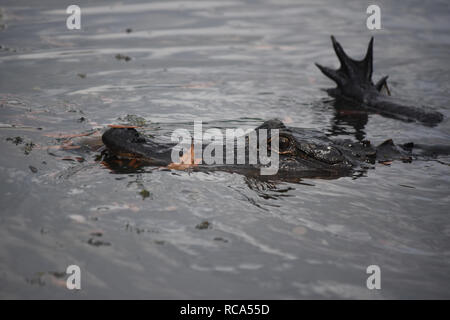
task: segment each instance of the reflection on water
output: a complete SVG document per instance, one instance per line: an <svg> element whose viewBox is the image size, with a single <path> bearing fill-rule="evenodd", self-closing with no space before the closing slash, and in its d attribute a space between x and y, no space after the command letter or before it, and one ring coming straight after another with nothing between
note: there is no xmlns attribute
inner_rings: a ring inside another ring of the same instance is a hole
<svg viewBox="0 0 450 320"><path fill-rule="evenodd" d="M361 141L365 140L366 135L365 131L365 127L367 123L369 118L369 114L366 110L362 110L357 104L344 100L332 100L332 105L335 109L335 111L330 130L330 136L340 136L344 135L349 136L353 135L357 141ZM350 127L351 131L346 128Z"/></svg>
<svg viewBox="0 0 450 320"><path fill-rule="evenodd" d="M392 96L406 96L418 104L429 105L447 116L443 123L431 128L357 110L350 103L332 100L321 89L332 85L314 66L316 60L333 67L338 63L328 42L331 32L345 43L346 51L357 59L371 35L363 20L367 5L358 1L246 1L158 2L136 1L115 4L100 0L82 4L82 31L68 31L65 27L66 12L56 0L41 1L38 7L7 0L2 2L0 66L0 204L0 297L79 298L117 297L138 298L449 298L450 240L448 154L431 161L395 162L339 179L304 179L296 182L260 180L234 173L174 171L151 168L115 173L100 163L98 138L108 124L138 121L144 132L158 141L168 141L176 128L191 129L193 120L202 119L205 128L253 128L276 116L288 126L313 129L330 136L358 141L371 140L374 146L392 137L397 144L412 142L424 145L448 145L450 136L448 117L448 69L449 19L446 0L425 5L415 0L409 6L382 0L383 30L374 33L374 78L389 72ZM78 264L83 272L82 290L75 294L65 289L63 272L69 264ZM374 292L365 288L367 265L378 264L382 271L382 290ZM116 59L117 54L131 59Z"/></svg>

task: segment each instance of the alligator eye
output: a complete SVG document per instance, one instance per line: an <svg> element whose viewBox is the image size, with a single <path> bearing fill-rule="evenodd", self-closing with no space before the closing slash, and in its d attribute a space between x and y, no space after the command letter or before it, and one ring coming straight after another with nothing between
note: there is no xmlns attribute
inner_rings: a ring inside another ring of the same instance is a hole
<svg viewBox="0 0 450 320"><path fill-rule="evenodd" d="M291 144L291 140L287 137L283 136L279 136L279 145L277 146L272 146L272 139L269 139L268 142L268 149L271 150L273 149L276 152L280 154L287 154L292 152Z"/></svg>
<svg viewBox="0 0 450 320"><path fill-rule="evenodd" d="M287 151L290 147L290 140L288 138L284 137L280 137L279 142L279 148L280 152Z"/></svg>

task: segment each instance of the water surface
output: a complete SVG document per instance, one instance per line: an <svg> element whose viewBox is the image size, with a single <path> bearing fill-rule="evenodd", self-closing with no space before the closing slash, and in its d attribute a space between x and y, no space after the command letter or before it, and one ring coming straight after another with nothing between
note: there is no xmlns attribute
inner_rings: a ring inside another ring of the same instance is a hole
<svg viewBox="0 0 450 320"><path fill-rule="evenodd" d="M449 144L449 84L450 14L447 1L378 2L382 10L382 30L370 32L366 27L366 5L358 1L206 1L116 2L95 0L79 4L82 10L81 30L67 30L65 9L59 1L2 1L0 41L0 207L0 297L5 298L331 298L450 298L449 158L443 157L430 161L396 162L370 170L357 177L346 177L335 180L306 179L298 183L268 183L225 172L204 173L152 170L115 174L96 161L99 152L61 149L65 136L102 130L109 124L137 120L145 123L145 132L166 140L175 128L192 129L193 120L202 120L205 128L255 127L275 116L291 126L316 129L332 137L381 142L391 137L397 143ZM338 66L328 38L333 33L352 57L362 58L371 35L375 35L374 79L389 73L391 94L405 97L443 113L447 118L435 128L399 121L374 114L352 114L339 109L322 89L333 85L313 66L316 61L329 66ZM82 271L82 290L74 293L66 289L64 271L69 264L78 264ZM378 264L382 271L382 289L371 291L366 288L366 266ZM130 60L116 59L117 54L128 56ZM209 228L196 227L208 220Z"/></svg>

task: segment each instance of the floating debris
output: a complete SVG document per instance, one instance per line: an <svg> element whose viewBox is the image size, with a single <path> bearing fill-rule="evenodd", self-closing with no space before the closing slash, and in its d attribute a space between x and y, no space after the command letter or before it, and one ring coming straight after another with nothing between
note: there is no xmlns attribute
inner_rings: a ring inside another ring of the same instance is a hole
<svg viewBox="0 0 450 320"><path fill-rule="evenodd" d="M91 236L98 237L102 237L103 233L99 231L94 232L90 233Z"/></svg>
<svg viewBox="0 0 450 320"><path fill-rule="evenodd" d="M32 142L27 142L29 143L26 143L24 147L24 151L25 155L28 155L33 149L36 145Z"/></svg>
<svg viewBox="0 0 450 320"><path fill-rule="evenodd" d="M11 142L15 144L16 145L22 144L23 142L23 138L19 137L21 136L17 136L13 138L11 137L6 138L6 140Z"/></svg>
<svg viewBox="0 0 450 320"><path fill-rule="evenodd" d="M116 54L115 57L118 60L123 60L127 61L127 62L131 60L131 57L124 55L120 54Z"/></svg>
<svg viewBox="0 0 450 320"><path fill-rule="evenodd" d="M133 226L128 223L126 223L125 228L126 231L136 232L138 234L145 232L152 232L144 228L140 228L135 226Z"/></svg>
<svg viewBox="0 0 450 320"><path fill-rule="evenodd" d="M98 247L101 246L111 246L111 243L109 242L98 240L96 240L92 238L91 238L86 242L90 245Z"/></svg>
<svg viewBox="0 0 450 320"><path fill-rule="evenodd" d="M196 225L196 228L201 230L210 228L211 227L211 223L205 220L206 221L202 221L200 224Z"/></svg>
<svg viewBox="0 0 450 320"><path fill-rule="evenodd" d="M144 200L149 197L150 197L150 192L148 190L144 189L143 189L138 193L142 196L142 200Z"/></svg>
<svg viewBox="0 0 450 320"><path fill-rule="evenodd" d="M86 78L87 75L83 73L78 73L77 75L81 78L83 79Z"/></svg>
<svg viewBox="0 0 450 320"><path fill-rule="evenodd" d="M38 171L39 170L35 167L30 165L29 168L33 173L37 173Z"/></svg>

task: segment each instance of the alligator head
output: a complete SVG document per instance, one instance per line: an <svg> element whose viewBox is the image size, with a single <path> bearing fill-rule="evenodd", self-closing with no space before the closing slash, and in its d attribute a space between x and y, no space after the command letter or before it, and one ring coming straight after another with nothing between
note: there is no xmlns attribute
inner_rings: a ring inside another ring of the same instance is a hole
<svg viewBox="0 0 450 320"><path fill-rule="evenodd" d="M384 143L377 147L373 147L369 142L335 141L314 130L301 128L287 127L280 120L274 119L265 122L254 130L258 138L262 129L270 130L277 129L279 133L279 145L272 145L272 135L266 135L267 142L263 144L258 143L257 148L258 155L262 150L266 154L273 152L278 153L278 170L276 174L268 178L292 181L302 178L334 178L351 175L354 171L378 160L408 159L408 156L390 141ZM176 144L155 142L154 140L143 135L133 128L110 128L103 134L102 139L108 151L106 160L123 159L132 160L134 164L156 166L171 167L172 162L171 153ZM250 149L247 135L245 141L246 160L244 164L240 164L236 161L232 164L206 164L202 159L189 167L194 171L214 171L218 170L239 173L244 175L261 177L260 168L267 165L261 162L259 156L257 163L252 164L248 162L248 153ZM236 144L234 144L234 156L237 157ZM208 146L203 145L203 151Z"/></svg>
<svg viewBox="0 0 450 320"><path fill-rule="evenodd" d="M325 75L331 79L337 84L337 88L326 90L332 97L342 97L359 103L364 107L372 111L378 112L384 115L408 121L418 121L430 125L434 125L442 121L443 117L441 113L415 106L398 98L387 96L381 93L382 88L387 85L387 76L382 77L379 81L374 84L372 80L373 66L373 36L370 41L365 57L361 60L356 60L349 57L333 36L331 38L334 50L340 62L340 68L336 70L326 67L316 63L316 65L321 71Z"/></svg>

